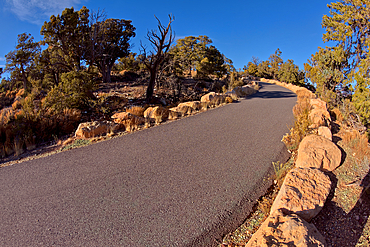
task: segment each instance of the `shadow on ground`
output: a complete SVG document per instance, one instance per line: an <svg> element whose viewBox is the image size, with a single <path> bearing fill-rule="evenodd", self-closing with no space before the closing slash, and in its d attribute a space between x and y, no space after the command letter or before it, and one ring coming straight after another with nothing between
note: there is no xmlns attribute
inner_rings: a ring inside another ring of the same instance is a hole
<svg viewBox="0 0 370 247"><path fill-rule="evenodd" d="M287 98L296 97L296 94L292 92L273 91L266 91L264 92L258 92L248 97L249 98Z"/></svg>
<svg viewBox="0 0 370 247"><path fill-rule="evenodd" d="M333 183L332 189L323 209L318 216L313 219L312 222L326 239L328 247L338 247L369 246L370 239L368 233L369 229L364 229L368 220L370 212L370 198L368 189L370 184L370 171L361 182L362 191L361 196L353 208L347 213L335 202L333 201L334 193L338 186L337 179L334 174L329 174ZM353 186L350 184L340 186ZM363 234L366 237L360 238Z"/></svg>

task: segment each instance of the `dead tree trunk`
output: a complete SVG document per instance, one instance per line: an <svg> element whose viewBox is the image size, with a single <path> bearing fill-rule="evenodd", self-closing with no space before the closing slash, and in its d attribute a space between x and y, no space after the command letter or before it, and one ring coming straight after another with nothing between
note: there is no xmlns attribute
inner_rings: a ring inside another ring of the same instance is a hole
<svg viewBox="0 0 370 247"><path fill-rule="evenodd" d="M161 63L164 59L170 47L174 40L174 35L172 31L171 24L174 20L173 16L169 14L169 22L167 27L163 26L159 19L155 17L158 22L158 27L159 35L156 30L152 30L148 32L147 37L153 48L153 51L150 51L147 55L146 47L141 44L142 51L143 57L143 62L150 74L150 78L148 87L146 93L146 99L148 103L152 99L154 91L154 88L158 71Z"/></svg>

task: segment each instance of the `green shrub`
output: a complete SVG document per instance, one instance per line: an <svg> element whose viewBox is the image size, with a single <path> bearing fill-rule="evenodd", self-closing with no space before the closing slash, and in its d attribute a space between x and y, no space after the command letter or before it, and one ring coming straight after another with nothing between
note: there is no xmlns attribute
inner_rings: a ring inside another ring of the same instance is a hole
<svg viewBox="0 0 370 247"><path fill-rule="evenodd" d="M50 90L45 100L45 106L53 110L53 111L60 112L64 109L69 108L74 108L81 109L85 108L89 105L89 101L93 96L92 91L96 88L96 83L94 79L94 75L84 71L77 72L74 71L62 74L61 79L61 83Z"/></svg>

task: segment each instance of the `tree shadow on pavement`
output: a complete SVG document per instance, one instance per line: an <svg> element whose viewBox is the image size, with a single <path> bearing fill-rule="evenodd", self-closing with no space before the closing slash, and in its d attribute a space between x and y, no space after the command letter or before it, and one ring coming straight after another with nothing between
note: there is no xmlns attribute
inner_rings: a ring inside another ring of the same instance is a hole
<svg viewBox="0 0 370 247"><path fill-rule="evenodd" d="M287 98L296 97L296 94L292 92L274 91L267 91L263 92L258 92L254 94L247 97L248 98Z"/></svg>

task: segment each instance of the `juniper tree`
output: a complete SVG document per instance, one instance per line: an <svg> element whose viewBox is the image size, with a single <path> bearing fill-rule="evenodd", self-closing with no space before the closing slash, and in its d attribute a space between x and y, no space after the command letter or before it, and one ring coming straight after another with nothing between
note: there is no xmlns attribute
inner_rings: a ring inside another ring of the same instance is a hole
<svg viewBox="0 0 370 247"><path fill-rule="evenodd" d="M118 58L125 57L129 55L130 44L129 42L132 37L135 37L135 29L131 23L131 20L117 19L108 19L103 21L95 23L91 27L92 31L90 32L95 35L88 41L92 43L89 50L87 53L86 57L90 65L95 65L99 70L103 77L103 83L107 82L111 82L111 71L114 64Z"/></svg>
<svg viewBox="0 0 370 247"><path fill-rule="evenodd" d="M29 80L28 78L31 70L34 65L34 59L41 50L40 46L38 42L34 42L34 38L29 34L23 33L18 36L18 43L15 50L10 52L6 56L6 64L5 71L11 72L11 77L16 80L23 81L23 87L26 92L29 90Z"/></svg>
<svg viewBox="0 0 370 247"><path fill-rule="evenodd" d="M316 62L325 59L318 56L326 50L326 57L330 54L332 64L335 64L331 70L324 70L318 66L314 69L324 75L332 74L332 76L326 76L328 80L326 83L334 82L334 85L340 83L339 80L345 85L354 85L355 89L353 97L353 102L359 114L364 116L364 123L369 121L367 114L370 110L370 98L369 91L370 83L369 79L370 63L370 0L342 0L329 4L330 15L323 15L322 26L327 30L323 37L324 42L332 41L336 43L336 48L319 49L319 54L315 55ZM316 79L321 83L319 78Z"/></svg>
<svg viewBox="0 0 370 247"><path fill-rule="evenodd" d="M41 29L40 33L44 36L43 43L49 46L49 49L54 50L58 50L62 52L62 56L59 57L60 63L67 67L70 71L75 70L80 71L82 62L86 59L87 44L89 36L89 10L85 7L78 11L75 11L73 7L71 8L66 8L61 15L56 16L52 15L49 22L45 22ZM58 52L54 53L58 55Z"/></svg>

